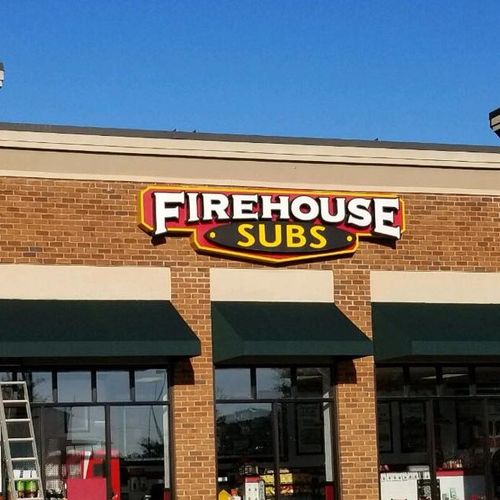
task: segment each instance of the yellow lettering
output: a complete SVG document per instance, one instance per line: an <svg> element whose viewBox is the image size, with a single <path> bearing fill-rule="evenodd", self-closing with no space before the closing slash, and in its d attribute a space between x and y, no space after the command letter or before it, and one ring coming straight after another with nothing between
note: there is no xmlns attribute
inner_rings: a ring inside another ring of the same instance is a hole
<svg viewBox="0 0 500 500"><path fill-rule="evenodd" d="M287 247L292 248L301 248L305 246L307 242L306 238L304 236L304 228L298 225L288 224L286 227L286 237Z"/></svg>
<svg viewBox="0 0 500 500"><path fill-rule="evenodd" d="M237 229L239 234L245 238L247 239L245 240L239 241L238 240L237 245L245 248L253 246L255 243L255 238L249 231L253 229L255 225L251 224L240 224Z"/></svg>
<svg viewBox="0 0 500 500"><path fill-rule="evenodd" d="M327 229L323 226L313 226L310 232L312 237L316 239L317 241L316 243L312 242L310 243L310 247L314 249L319 249L324 248L327 242L327 239L321 234L319 233L322 233Z"/></svg>
<svg viewBox="0 0 500 500"><path fill-rule="evenodd" d="M265 224L259 224L258 229L258 238L261 245L268 248L274 248L280 246L282 242L282 228L280 224L274 225L274 241L267 241L266 236L266 228Z"/></svg>

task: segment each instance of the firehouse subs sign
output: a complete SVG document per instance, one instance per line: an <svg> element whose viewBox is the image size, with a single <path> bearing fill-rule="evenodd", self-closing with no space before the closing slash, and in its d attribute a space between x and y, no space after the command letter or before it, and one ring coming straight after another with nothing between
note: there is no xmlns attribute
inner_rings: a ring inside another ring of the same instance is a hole
<svg viewBox="0 0 500 500"><path fill-rule="evenodd" d="M190 234L195 249L207 253L275 264L323 258L343 254L351 254L356 251L360 238L373 237L394 241L399 240L404 229L403 200L393 195L346 192L302 191L275 189L222 188L185 185L150 186L141 191L139 198L139 226L153 237L164 237L173 234Z"/></svg>

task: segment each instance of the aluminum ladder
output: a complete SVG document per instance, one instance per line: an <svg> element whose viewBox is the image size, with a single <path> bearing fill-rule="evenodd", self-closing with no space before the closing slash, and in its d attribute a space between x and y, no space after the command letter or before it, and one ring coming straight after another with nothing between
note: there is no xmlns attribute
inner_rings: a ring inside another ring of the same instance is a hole
<svg viewBox="0 0 500 500"><path fill-rule="evenodd" d="M42 482L40 465L37 450L27 385L25 381L11 381L7 382L0 382L0 426L11 500L16 500L20 499L16 485L20 480L31 485L35 484L37 488L36 497L27 497L33 500L45 500ZM16 475L14 470L19 471Z"/></svg>

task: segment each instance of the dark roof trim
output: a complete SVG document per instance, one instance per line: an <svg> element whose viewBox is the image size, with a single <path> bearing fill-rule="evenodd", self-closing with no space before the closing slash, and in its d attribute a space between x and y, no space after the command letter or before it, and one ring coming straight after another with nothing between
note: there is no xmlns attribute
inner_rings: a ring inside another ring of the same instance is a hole
<svg viewBox="0 0 500 500"><path fill-rule="evenodd" d="M53 133L64 134L98 135L103 136L130 137L162 139L240 142L282 144L328 146L347 147L385 148L394 149L433 150L452 151L500 153L500 147L479 145L441 144L410 142L332 139L291 137L206 133L175 131L160 131L137 129L107 128L58 125L48 125L0 122L0 130Z"/></svg>
<svg viewBox="0 0 500 500"><path fill-rule="evenodd" d="M499 116L500 116L500 107L496 109L489 113L489 116L490 120Z"/></svg>

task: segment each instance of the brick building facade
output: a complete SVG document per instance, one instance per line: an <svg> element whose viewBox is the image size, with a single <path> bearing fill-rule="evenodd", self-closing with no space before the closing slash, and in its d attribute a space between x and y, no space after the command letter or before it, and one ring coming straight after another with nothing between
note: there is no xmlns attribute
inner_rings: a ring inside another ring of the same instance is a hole
<svg viewBox="0 0 500 500"><path fill-rule="evenodd" d="M97 279L87 288L80 285L71 268L131 268L138 274L144 268L168 270L170 296L165 296L200 341L200 355L171 359L161 353L153 363L169 367L170 457L171 492L175 498L189 500L217 498L217 448L212 330L213 270L251 270L259 280L268 272L270 291L275 280L286 284L290 271L303 270L302 289L289 292L296 303L317 282L306 277L318 270L331 278L331 301L360 330L372 340L372 304L383 294L382 302L409 303L500 303L500 148L492 148L333 141L293 141L252 137L168 134L91 129L51 128L3 125L0 129L0 207L0 292L2 301L19 300L95 299L109 284L109 278ZM137 227L137 201L140 190L151 185L191 184L226 187L309 189L398 194L405 202L406 231L398 242L387 244L362 238L355 254L277 266L202 254L192 248L189 237L175 236L157 243ZM347 500L378 499L380 482L376 410L375 363L374 356L335 360L333 440L335 496ZM150 365L147 359L130 360L130 355L113 359L113 350L78 360L78 353L68 357L6 355L0 350L6 369L22 372L24 367L45 373L76 362L81 371L109 366L129 370L136 365ZM127 282L134 299L140 299L144 290L133 278ZM48 270L46 283L33 285L40 265ZM425 273L426 283L413 284L412 275ZM417 363L447 364L438 356ZM54 278L59 284L51 283L50 273L58 268L65 271ZM486 300L477 299L484 281ZM414 292L425 300L400 297ZM405 277L395 285L391 278L396 274ZM67 297L57 296L60 289L69 290ZM38 343L39 332L32 331L33 341ZM465 358L454 357L452 363L461 364ZM324 496L298 496L294 498L328 498ZM494 487L486 481L490 497ZM378 271L376 288L372 278ZM474 274L473 287L467 277Z"/></svg>

